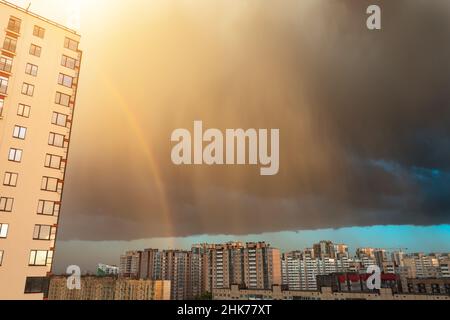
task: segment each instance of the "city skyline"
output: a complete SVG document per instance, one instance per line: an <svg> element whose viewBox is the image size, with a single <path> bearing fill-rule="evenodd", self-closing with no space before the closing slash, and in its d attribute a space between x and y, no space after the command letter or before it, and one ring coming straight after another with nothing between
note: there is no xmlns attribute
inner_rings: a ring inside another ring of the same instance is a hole
<svg viewBox="0 0 450 320"><path fill-rule="evenodd" d="M353 256L346 245L326 240L322 240L309 248L283 253L277 248L266 242L256 242L246 243L238 242L193 244L191 250L161 250L153 248L129 251L121 254L118 279L171 281L171 300L189 300L210 294L216 299L226 299L230 297L230 291L239 291L233 294L243 299L241 292L264 299L268 294L280 291L292 291L286 295L304 296L325 295L330 292L344 292L356 294L369 294L360 297L364 299L370 298L370 293L384 295L384 299L399 299L418 298L409 295L426 294L421 299L434 298L447 300L450 293L450 253L425 254L421 253L405 254L406 248L398 248L391 252L378 248L358 248ZM377 274L380 278L379 288L370 285L370 279Z"/></svg>
<svg viewBox="0 0 450 320"><path fill-rule="evenodd" d="M450 180L448 156L448 58L447 3L432 2L426 10L412 1L399 6L380 1L387 12L383 33L368 34L364 24L366 3L351 4L305 1L298 5L230 4L220 1L213 8L200 1L194 5L139 1L127 6L118 1L69 1L42 0L32 2L31 10L65 24L75 12L83 38L82 47L86 53L78 103L79 125L75 126L60 237L55 261L60 271L70 264L91 265L109 260L128 247L146 247L163 243L163 247L185 246L193 240L230 239L266 240L280 247L295 247L312 239L328 239L368 246L379 237L393 247L417 248L427 252L449 245ZM253 177L255 172L236 169L175 169L170 162L170 132L176 128L189 126L193 120L203 120L215 127L280 127L282 134L281 172L278 178L267 180ZM409 41L410 32L423 41ZM327 43L316 30L321 30L328 38ZM28 1L12 1L26 6ZM427 65L432 57L435 66ZM267 30L263 37L258 30Z"/></svg>
<svg viewBox="0 0 450 320"><path fill-rule="evenodd" d="M398 243L394 245L388 240L380 241L378 227L373 227L373 235L367 235L367 228L360 232L366 233L366 240L357 244L352 244L341 237L337 238L327 237L320 238L316 231L309 231L310 237L304 237L301 246L298 242L292 241L292 237L298 233L292 232L288 238L283 241L286 245L280 246L280 241L275 240L266 234L258 235L251 235L244 237L225 236L221 237L213 236L212 237L204 236L186 238L179 241L172 241L170 246L167 245L167 239L159 239L153 243L151 240L145 240L122 243L113 243L114 250L105 255L105 251L111 246L111 242L97 242L95 250L88 250L85 252L86 258L77 261L69 259L71 250L75 250L79 247L83 247L83 243L77 243L72 247L64 242L61 243L62 247L61 253L64 257L61 260L67 261L80 267L84 273L94 274L99 263L105 263L111 265L119 266L119 260L120 254L129 251L138 251L147 249L166 250L177 250L190 251L193 245L205 243L210 244L214 244L234 242L249 243L263 242L270 243L274 248L278 248L281 253L285 253L312 248L312 245L321 241L331 241L337 244L345 244L349 247L350 256L355 256L357 248L366 248L385 249L389 252L402 251L407 254L420 253L430 254L433 253L446 253L450 252L450 236L447 229L442 231L441 234L434 232L437 238L434 250L425 250L431 246L422 243L423 247L417 247L411 246L406 242ZM56 267L55 272L58 274L64 274L67 266L60 263ZM349 230L342 230L342 234L349 235ZM397 229L390 232L397 233ZM446 236L443 240L439 236Z"/></svg>

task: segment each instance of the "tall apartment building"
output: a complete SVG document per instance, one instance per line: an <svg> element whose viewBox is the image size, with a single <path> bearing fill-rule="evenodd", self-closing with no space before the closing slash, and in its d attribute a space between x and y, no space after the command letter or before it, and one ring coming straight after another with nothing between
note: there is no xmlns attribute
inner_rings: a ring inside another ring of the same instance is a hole
<svg viewBox="0 0 450 320"><path fill-rule="evenodd" d="M205 287L203 284L204 271L203 264L203 256L196 252L177 250L168 250L160 251L156 249L147 249L143 251L131 251L121 256L120 271L120 276L124 278L150 280L155 280L169 281L171 288L171 300L177 300L194 299L205 292Z"/></svg>
<svg viewBox="0 0 450 320"><path fill-rule="evenodd" d="M0 299L43 299L43 293L48 287L47 275L51 272L66 168L82 53L78 48L80 37L76 32L7 2L0 0L0 215Z"/></svg>
<svg viewBox="0 0 450 320"><path fill-rule="evenodd" d="M339 273L354 272L358 273L367 269L367 266L374 264L374 260L369 258L364 254L362 259L349 259L348 246L341 244L336 245L329 241L322 241L314 246L315 249L306 249L302 251L296 251L284 254L282 258L283 284L291 290L317 290L317 277L323 275L327 275L339 272ZM331 255L335 258L330 258Z"/></svg>
<svg viewBox="0 0 450 320"><path fill-rule="evenodd" d="M281 255L279 249L273 248L269 245L263 242L253 243L229 242L231 243L210 245L208 244L200 245L207 253L207 258L206 260L208 264L206 277L207 287L207 291L211 292L215 288L226 288L233 284L238 284L250 288L269 288L273 285L279 285L282 283L281 274Z"/></svg>
<svg viewBox="0 0 450 320"><path fill-rule="evenodd" d="M189 277L188 273L189 271L189 265L188 258L189 252L185 251L177 250L166 250L162 251L161 260L161 276L163 280L167 280L171 281L171 300L179 300L190 299L189 292L189 285L188 281Z"/></svg>
<svg viewBox="0 0 450 320"><path fill-rule="evenodd" d="M147 249L142 252L141 256L140 267L140 277L143 279L148 279L157 280L162 279L161 268L162 268L161 263L162 263L161 254L158 249Z"/></svg>
<svg viewBox="0 0 450 320"><path fill-rule="evenodd" d="M259 242L257 243L247 243L243 251L244 255L243 263L244 275L244 283L249 288L261 289L270 288L274 285L281 285L281 255L279 249L273 248L269 245L263 242Z"/></svg>
<svg viewBox="0 0 450 320"><path fill-rule="evenodd" d="M335 258L336 256L335 245L330 241L321 241L318 243L313 245L313 249L315 257L318 258Z"/></svg>

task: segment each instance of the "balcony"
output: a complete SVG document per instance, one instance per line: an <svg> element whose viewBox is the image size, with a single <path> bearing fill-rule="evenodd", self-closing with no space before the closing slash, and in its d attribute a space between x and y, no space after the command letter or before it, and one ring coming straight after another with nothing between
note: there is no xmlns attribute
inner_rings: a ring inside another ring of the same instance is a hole
<svg viewBox="0 0 450 320"><path fill-rule="evenodd" d="M20 35L21 24L21 20L17 18L13 17L12 16L9 20L7 28L7 32L11 32L16 35Z"/></svg>

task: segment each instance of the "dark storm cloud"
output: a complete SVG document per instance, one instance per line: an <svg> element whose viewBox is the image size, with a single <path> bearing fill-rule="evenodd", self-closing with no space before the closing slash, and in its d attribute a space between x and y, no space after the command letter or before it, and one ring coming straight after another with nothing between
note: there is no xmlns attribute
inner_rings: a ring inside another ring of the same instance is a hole
<svg viewBox="0 0 450 320"><path fill-rule="evenodd" d="M102 48L97 40L108 35L94 31L85 37L86 53L76 126L64 202L62 237L66 239L99 240L124 240L165 236L185 236L197 234L243 234L276 231L386 224L411 224L424 225L450 223L450 7L448 1L408 1L376 1L383 7L383 30L374 32L365 28L365 10L373 1L334 1L224 2L169 6L160 13L161 19L139 19L108 37L124 40L124 47ZM256 167L174 167L170 160L170 134L176 128L191 128L193 120L203 120L206 127L229 128L281 128L281 172L275 177L261 177ZM83 96L83 86L98 86L97 95ZM146 28L145 40L133 35L133 28ZM126 107L108 90L111 86L126 102ZM125 59L130 51L134 53L133 61ZM140 14L137 8L130 11L122 14ZM110 101L102 101L104 96L112 97Z"/></svg>

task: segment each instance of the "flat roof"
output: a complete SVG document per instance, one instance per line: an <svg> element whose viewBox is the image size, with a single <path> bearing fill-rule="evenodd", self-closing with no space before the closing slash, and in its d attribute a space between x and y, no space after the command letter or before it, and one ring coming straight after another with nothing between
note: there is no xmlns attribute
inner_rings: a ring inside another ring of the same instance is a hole
<svg viewBox="0 0 450 320"><path fill-rule="evenodd" d="M4 4L36 18L55 26L78 36L80 36L80 34L75 30L67 27L63 25L51 20L34 13L17 5L16 5L4 0L0 0L0 4Z"/></svg>

